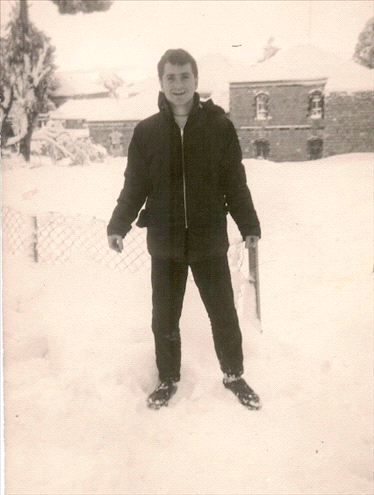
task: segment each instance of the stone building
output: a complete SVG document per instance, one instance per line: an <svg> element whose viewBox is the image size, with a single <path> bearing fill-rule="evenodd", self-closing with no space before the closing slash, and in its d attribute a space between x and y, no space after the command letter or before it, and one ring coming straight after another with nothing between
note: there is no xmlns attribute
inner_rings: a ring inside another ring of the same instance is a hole
<svg viewBox="0 0 374 495"><path fill-rule="evenodd" d="M64 103L56 110L50 113L50 119L61 122L66 129L88 129L88 135L92 138L93 142L102 145L112 156L126 156L128 147L135 127L139 122L152 114L157 112L157 93L151 92L128 98L117 99L113 98L81 99L68 100Z"/></svg>
<svg viewBox="0 0 374 495"><path fill-rule="evenodd" d="M332 54L327 53L310 45L301 45L288 50L278 52L275 56L262 63L248 69L246 76L240 81L230 83L230 116L239 134L244 157L266 158L275 161L300 161L314 159L340 153L374 151L373 140L373 71L351 62L347 62Z"/></svg>
<svg viewBox="0 0 374 495"><path fill-rule="evenodd" d="M325 88L325 105L324 156L355 152L374 152L374 70L367 70L368 80L352 77L351 79L347 78L343 81L332 77L327 81Z"/></svg>

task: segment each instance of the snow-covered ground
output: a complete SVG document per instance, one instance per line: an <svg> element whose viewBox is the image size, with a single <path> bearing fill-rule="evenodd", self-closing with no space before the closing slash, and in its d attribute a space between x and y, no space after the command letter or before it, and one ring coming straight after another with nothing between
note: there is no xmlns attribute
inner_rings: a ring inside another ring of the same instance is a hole
<svg viewBox="0 0 374 495"><path fill-rule="evenodd" d="M168 408L158 411L147 410L145 400L157 381L150 327L150 286L148 270L130 273L97 266L82 257L62 266L37 265L4 252L4 309L6 456L6 495L41 494L171 495L308 494L373 494L373 435L372 424L373 374L372 331L373 233L373 154L350 154L309 162L285 163L245 160L248 180L264 233L259 246L263 334L254 316L253 295L247 298L248 309L240 313L244 342L246 378L264 401L261 412L246 411L223 387L206 314L193 283L189 281L182 321L182 381ZM24 212L55 211L90 214L107 220L122 185L124 160L117 159L85 167L4 167L3 190L4 204Z"/></svg>

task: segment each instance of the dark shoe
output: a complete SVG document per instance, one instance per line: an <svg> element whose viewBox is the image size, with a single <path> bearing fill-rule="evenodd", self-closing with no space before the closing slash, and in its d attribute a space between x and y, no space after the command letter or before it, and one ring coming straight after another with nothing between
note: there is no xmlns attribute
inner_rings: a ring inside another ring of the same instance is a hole
<svg viewBox="0 0 374 495"><path fill-rule="evenodd" d="M243 378L234 376L224 376L223 383L225 387L233 392L237 397L242 404L249 409L253 410L257 410L261 409L260 399L258 395L252 390Z"/></svg>
<svg viewBox="0 0 374 495"><path fill-rule="evenodd" d="M175 393L177 389L177 386L175 382L171 380L166 380L160 382L156 389L151 393L147 399L147 405L149 408L157 410L164 406L167 406L170 399Z"/></svg>

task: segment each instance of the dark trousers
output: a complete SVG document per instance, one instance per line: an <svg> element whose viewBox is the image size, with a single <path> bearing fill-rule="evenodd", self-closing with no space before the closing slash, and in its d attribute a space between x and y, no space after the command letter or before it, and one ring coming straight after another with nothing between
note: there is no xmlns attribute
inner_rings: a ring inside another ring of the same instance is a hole
<svg viewBox="0 0 374 495"><path fill-rule="evenodd" d="M240 331L237 313L234 304L234 298L227 256L215 258L208 258L202 261L191 263L183 263L167 260L152 258L152 300L153 304L152 325L155 340L156 362L158 368L160 381L169 379L180 381L181 351L181 342L179 324L183 303L189 266L210 319L216 353L223 373L240 376L243 372L242 336Z"/></svg>

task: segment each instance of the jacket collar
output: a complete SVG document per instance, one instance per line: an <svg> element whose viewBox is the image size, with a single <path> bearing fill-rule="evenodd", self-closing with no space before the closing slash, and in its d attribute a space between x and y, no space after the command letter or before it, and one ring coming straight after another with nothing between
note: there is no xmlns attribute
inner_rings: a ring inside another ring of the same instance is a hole
<svg viewBox="0 0 374 495"><path fill-rule="evenodd" d="M168 101L165 96L163 92L159 91L158 102L158 106L160 110L161 113L165 115L168 119L173 119L173 115L170 103ZM201 107L199 94L195 91L193 98L193 105L191 110L190 115L195 114L200 107Z"/></svg>

